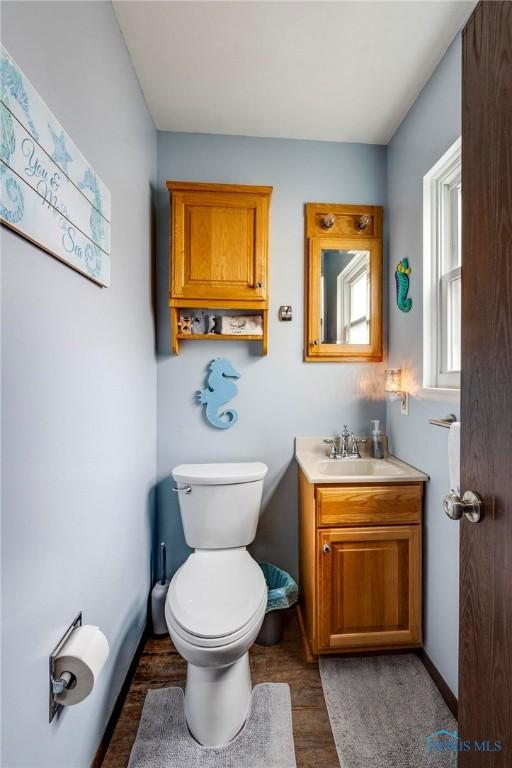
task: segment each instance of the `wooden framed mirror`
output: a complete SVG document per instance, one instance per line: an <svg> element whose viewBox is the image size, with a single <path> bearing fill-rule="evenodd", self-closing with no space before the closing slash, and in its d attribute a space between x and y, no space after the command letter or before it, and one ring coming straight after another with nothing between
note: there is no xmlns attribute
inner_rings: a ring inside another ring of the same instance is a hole
<svg viewBox="0 0 512 768"><path fill-rule="evenodd" d="M306 203L305 336L305 361L335 362L382 361L382 207L351 205Z"/></svg>

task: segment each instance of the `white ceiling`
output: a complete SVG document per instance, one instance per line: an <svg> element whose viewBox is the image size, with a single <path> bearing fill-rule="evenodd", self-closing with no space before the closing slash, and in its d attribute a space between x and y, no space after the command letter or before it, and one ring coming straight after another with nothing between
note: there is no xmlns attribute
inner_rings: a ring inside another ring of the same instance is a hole
<svg viewBox="0 0 512 768"><path fill-rule="evenodd" d="M156 127L161 130L386 144L476 3L459 0L359 2L253 2L249 0L215 2L159 0L114 0L113 5Z"/></svg>

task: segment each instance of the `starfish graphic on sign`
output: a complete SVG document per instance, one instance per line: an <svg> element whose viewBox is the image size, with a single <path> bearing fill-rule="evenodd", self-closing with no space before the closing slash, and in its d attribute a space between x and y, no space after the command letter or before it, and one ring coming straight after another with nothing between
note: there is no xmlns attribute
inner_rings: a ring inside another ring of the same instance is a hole
<svg viewBox="0 0 512 768"><path fill-rule="evenodd" d="M72 157L68 152L65 143L64 131L61 131L60 137L55 133L50 125L48 125L54 144L54 151L51 158L59 165L66 174L68 173L68 163L73 161Z"/></svg>

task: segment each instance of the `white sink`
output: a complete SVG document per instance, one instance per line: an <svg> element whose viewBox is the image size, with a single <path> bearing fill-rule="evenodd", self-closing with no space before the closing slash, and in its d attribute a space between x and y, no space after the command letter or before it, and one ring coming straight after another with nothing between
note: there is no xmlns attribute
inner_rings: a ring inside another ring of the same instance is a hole
<svg viewBox="0 0 512 768"><path fill-rule="evenodd" d="M386 483L396 483L424 481L428 480L428 476L393 456L388 454L384 459L372 459L366 452L361 459L328 459L328 448L322 438L302 437L296 437L296 459L309 482L314 484L371 483L381 482Z"/></svg>
<svg viewBox="0 0 512 768"><path fill-rule="evenodd" d="M373 477L377 476L396 477L403 477L407 471L396 462L385 459L362 459L350 459L338 460L332 459L320 460L317 464L318 473L331 476L354 477Z"/></svg>

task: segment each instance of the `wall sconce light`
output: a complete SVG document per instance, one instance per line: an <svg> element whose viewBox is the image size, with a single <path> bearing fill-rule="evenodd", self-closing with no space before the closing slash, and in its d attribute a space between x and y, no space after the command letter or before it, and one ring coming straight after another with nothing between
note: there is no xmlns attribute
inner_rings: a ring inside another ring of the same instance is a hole
<svg viewBox="0 0 512 768"><path fill-rule="evenodd" d="M408 392L404 391L402 384L402 370L398 368L393 369L385 369L385 391L394 396L393 399L399 399L401 403L401 415L408 415Z"/></svg>

